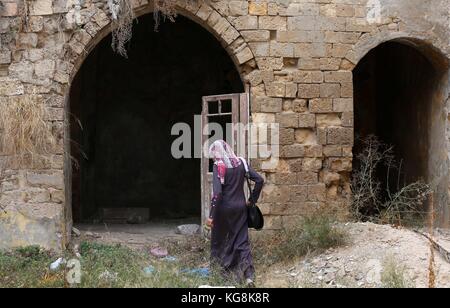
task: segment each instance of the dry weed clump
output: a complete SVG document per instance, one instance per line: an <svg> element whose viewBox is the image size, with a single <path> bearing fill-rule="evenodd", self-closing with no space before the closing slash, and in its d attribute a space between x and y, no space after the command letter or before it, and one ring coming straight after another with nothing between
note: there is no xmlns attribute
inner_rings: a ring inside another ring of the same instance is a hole
<svg viewBox="0 0 450 308"><path fill-rule="evenodd" d="M298 222L285 229L278 231L272 235L255 239L253 252L257 264L264 265L272 265L281 262L291 262L301 257L311 254L317 254L332 248L339 247L345 244L348 236L346 232L334 223L335 218L319 213L315 213L310 216L299 218Z"/></svg>
<svg viewBox="0 0 450 308"><path fill-rule="evenodd" d="M52 132L52 124L47 120L49 117L48 111L41 99L37 95L25 95L15 98L9 100L0 104L0 152L1 156L14 158L14 162L21 167L27 167L27 164L33 162L36 157L40 155L49 153L56 142L55 138Z"/></svg>
<svg viewBox="0 0 450 308"><path fill-rule="evenodd" d="M20 169L31 167L42 156L50 152L56 143L56 139L53 134L51 123L47 120L49 117L48 111L40 98L36 95L31 94L13 98L0 103L0 189L7 169Z"/></svg>
<svg viewBox="0 0 450 308"><path fill-rule="evenodd" d="M133 21L135 17L133 11L131 4L129 0L108 0L108 5L111 15L112 21L111 25L112 29L112 41L111 45L113 50L122 56L127 57L127 52L125 47L126 43L130 41L132 36L132 31Z"/></svg>
<svg viewBox="0 0 450 308"><path fill-rule="evenodd" d="M395 159L393 147L380 142L376 136L370 136L362 140L363 148L361 152L355 157L358 165L354 170L351 184L353 196L351 211L357 220L368 220L380 223L389 223L401 225L405 223L417 223L417 219L425 217L424 204L433 190L430 185L421 180L411 183L405 183L402 177L401 163L398 163ZM380 174L385 174L385 182L381 181Z"/></svg>
<svg viewBox="0 0 450 308"><path fill-rule="evenodd" d="M388 256L383 263L383 268L381 274L381 280L383 288L397 289L412 288L414 287L414 283L408 275L406 266L405 266L392 256Z"/></svg>
<svg viewBox="0 0 450 308"><path fill-rule="evenodd" d="M135 17L130 0L107 0L107 2L112 21L111 25L112 29L112 47L114 51L126 58L127 56L126 44L132 39L132 28ZM155 24L154 30L158 31L160 24L162 18L163 21L168 20L174 23L177 16L177 0L152 0L149 5L152 5ZM207 0L183 0L187 2L194 2L205 1Z"/></svg>

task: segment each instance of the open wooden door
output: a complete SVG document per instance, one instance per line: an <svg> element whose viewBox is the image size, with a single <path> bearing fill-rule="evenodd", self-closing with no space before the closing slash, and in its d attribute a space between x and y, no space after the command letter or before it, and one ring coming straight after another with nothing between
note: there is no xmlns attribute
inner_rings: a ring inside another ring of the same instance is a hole
<svg viewBox="0 0 450 308"><path fill-rule="evenodd" d="M231 94L203 97L202 122L202 146L209 142L206 146L207 149L211 143L218 139L223 139L232 146L237 156L248 158L247 139L248 134L245 128L248 124L249 120L249 93L240 93L238 94ZM213 162L202 152L201 165L202 217L201 216L203 226L209 215L212 192L212 174ZM221 126L224 136L217 136L216 131L210 131ZM235 129L231 130L228 124L232 124ZM229 134L226 134L227 130L227 125Z"/></svg>

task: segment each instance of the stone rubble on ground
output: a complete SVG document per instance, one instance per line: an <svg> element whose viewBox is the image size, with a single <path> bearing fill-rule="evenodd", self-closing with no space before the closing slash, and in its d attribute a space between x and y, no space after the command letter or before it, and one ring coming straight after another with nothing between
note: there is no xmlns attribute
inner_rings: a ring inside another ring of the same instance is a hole
<svg viewBox="0 0 450 308"><path fill-rule="evenodd" d="M199 234L200 230L200 225L194 224L187 224L185 225L181 225L177 227L176 232L177 234L186 235L194 235Z"/></svg>

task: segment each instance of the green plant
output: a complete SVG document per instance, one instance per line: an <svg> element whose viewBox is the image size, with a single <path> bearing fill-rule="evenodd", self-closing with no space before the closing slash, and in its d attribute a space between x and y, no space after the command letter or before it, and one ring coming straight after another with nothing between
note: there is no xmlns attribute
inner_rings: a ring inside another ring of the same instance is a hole
<svg viewBox="0 0 450 308"><path fill-rule="evenodd" d="M290 227L283 230L279 231L273 235L266 238L256 239L254 247L255 258L258 263L271 265L280 262L291 261L311 253L319 253L331 248L343 245L347 236L345 232L333 224L333 220L329 216L317 214L301 219Z"/></svg>
<svg viewBox="0 0 450 308"><path fill-rule="evenodd" d="M151 256L145 251L136 251L124 246L103 244L92 242L82 242L80 245L81 283L71 286L80 288L194 288L203 285L222 286L229 285L240 286L235 281L225 279L217 266L211 265L209 277L204 277L184 271L184 270L203 266L204 256L208 253L201 251L173 251L177 259L173 262L157 259ZM66 272L63 265L58 271L50 271L49 267L58 257L35 246L8 251L0 251L0 287L67 287L68 285L65 279ZM73 253L65 252L64 257L67 261L76 257ZM143 269L150 266L155 270L150 273L145 273ZM195 245L202 242L196 239Z"/></svg>
<svg viewBox="0 0 450 308"><path fill-rule="evenodd" d="M389 257L384 261L383 268L381 275L381 280L383 288L413 288L413 282L407 276L407 272L406 267L402 265L393 257Z"/></svg>

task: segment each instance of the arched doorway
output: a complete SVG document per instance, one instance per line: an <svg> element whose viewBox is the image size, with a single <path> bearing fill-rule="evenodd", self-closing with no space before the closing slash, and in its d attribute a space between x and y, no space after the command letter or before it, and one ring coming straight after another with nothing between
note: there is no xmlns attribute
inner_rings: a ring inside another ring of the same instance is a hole
<svg viewBox="0 0 450 308"><path fill-rule="evenodd" d="M440 209L440 215L443 222L448 219L448 169L446 135L446 118L444 114L445 102L448 96L447 81L447 62L443 56L430 48L420 48L411 40L396 40L383 43L369 52L359 63L353 71L354 87L354 114L355 126L354 169L358 168L359 161L358 156L362 152L363 142L369 135L376 136L381 143L393 147L393 152L400 174L393 172L388 179L386 167L376 170L382 191L389 187L392 193L397 192L399 187L421 180L433 185L435 192L435 203Z"/></svg>
<svg viewBox="0 0 450 308"><path fill-rule="evenodd" d="M199 25L180 15L174 23L161 23L158 33L154 31L154 20L151 14L139 18L133 29L133 37L128 47L128 60L116 54L111 50L111 36L107 36L94 48L81 67L73 82L70 94L70 107L71 119L70 132L72 145L71 152L74 159L72 166L72 214L74 222L89 222L104 221L106 215L131 217L135 213L147 213L150 221L173 219L200 219L201 205L200 159L173 159L171 153L171 145L176 136L171 136L171 128L175 123L184 122L194 127L194 115L200 115L202 108L202 96L243 92L243 84L234 64L215 37Z"/></svg>

